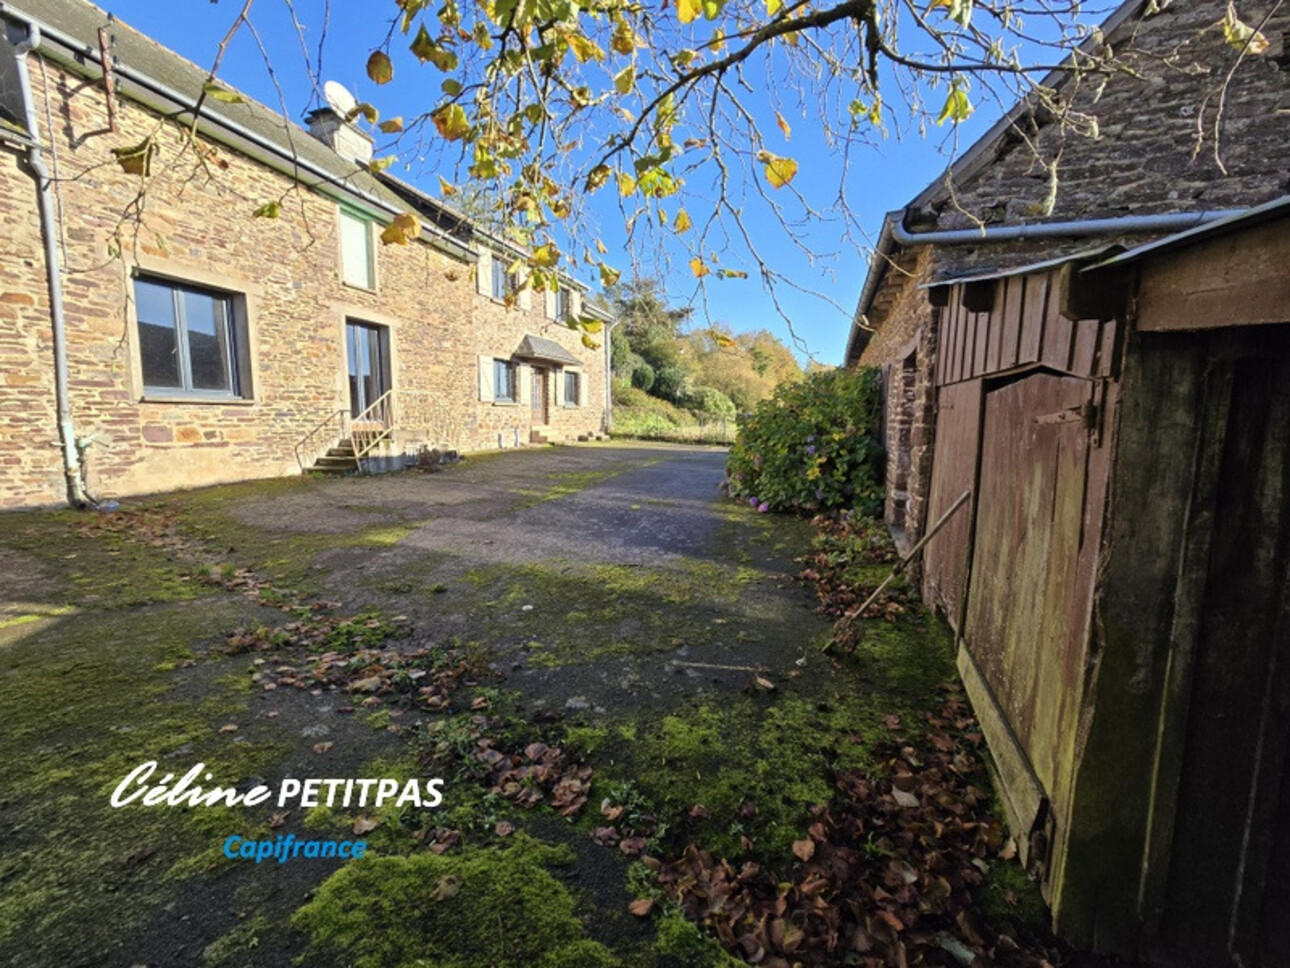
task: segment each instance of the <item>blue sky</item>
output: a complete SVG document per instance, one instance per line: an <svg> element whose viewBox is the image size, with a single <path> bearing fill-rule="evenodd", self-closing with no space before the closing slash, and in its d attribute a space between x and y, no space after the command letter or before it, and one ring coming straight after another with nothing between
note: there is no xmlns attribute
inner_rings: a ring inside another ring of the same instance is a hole
<svg viewBox="0 0 1290 968"><path fill-rule="evenodd" d="M841 363L853 308L863 282L868 254L863 248L875 238L885 212L902 206L943 171L955 136L951 130L931 126L925 137L889 127L888 135L876 144L851 144L844 182L855 224L848 230L839 219L793 217L793 204L787 204L792 228L788 231L766 213L750 193L743 213L745 222L764 260L791 279L795 286L777 285L774 300L756 279L715 281L700 294L683 256L661 262L652 250L639 253L645 270L663 277L672 301L695 306L695 323L718 322L738 332L766 328L788 343L790 332L775 303L791 320L799 358L806 359L802 347L823 364ZM414 117L435 104L439 78L428 66L410 76L397 59L395 83L378 88L367 79L364 68L368 53L384 39L394 3L333 0L325 34L322 0L295 0L293 6L306 38L309 66L285 0L257 0L251 12L254 35L243 27L230 46L218 74L230 84L274 108L280 107L279 87L289 116L298 121L317 102L309 71L319 72L319 46L322 50L320 77L344 83L360 99L379 105L384 116ZM109 12L205 68L241 7L230 0L99 0ZM808 101L780 93L773 97L793 132L776 150L797 160L800 169L793 185L815 207L828 208L837 194L843 168L840 146L827 146ZM592 198L592 218L616 265L628 270L625 230L612 191L602 191ZM438 195L435 161L418 161L415 144L395 147L400 160L390 171ZM998 115L998 106L983 106L956 135L963 148ZM769 95L752 94L749 103L775 129ZM695 198L684 203L699 221L704 185L694 184ZM746 269L756 269L732 250L721 264ZM271 57L273 77L257 44L257 36ZM775 79L760 78L769 91ZM812 262L801 249L819 254Z"/></svg>

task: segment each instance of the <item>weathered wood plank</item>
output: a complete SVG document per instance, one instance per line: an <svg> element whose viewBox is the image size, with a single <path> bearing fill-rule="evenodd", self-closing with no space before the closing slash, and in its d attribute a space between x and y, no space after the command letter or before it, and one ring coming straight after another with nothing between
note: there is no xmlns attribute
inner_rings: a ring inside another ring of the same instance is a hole
<svg viewBox="0 0 1290 968"><path fill-rule="evenodd" d="M1143 267L1137 302L1137 327L1144 331L1194 330L1290 321L1290 219L1281 219L1246 231L1148 259Z"/></svg>

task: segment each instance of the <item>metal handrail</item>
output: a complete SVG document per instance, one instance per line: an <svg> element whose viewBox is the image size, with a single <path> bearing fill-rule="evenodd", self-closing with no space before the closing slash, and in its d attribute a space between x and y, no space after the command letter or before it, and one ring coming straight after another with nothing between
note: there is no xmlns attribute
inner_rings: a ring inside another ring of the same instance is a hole
<svg viewBox="0 0 1290 968"><path fill-rule="evenodd" d="M392 434L395 427L395 398L393 389L383 394L367 408L350 420L350 436L354 451L357 469L362 470L362 458L372 451L385 439Z"/></svg>
<svg viewBox="0 0 1290 968"><path fill-rule="evenodd" d="M335 424L337 431L328 436L327 448L331 447L338 440L344 439L346 435L345 421L349 412L347 408L341 408L329 413L302 438L295 446L295 455L302 473L308 469L301 455L305 445L310 443L319 433ZM315 446L310 452L312 456L311 465L323 451Z"/></svg>

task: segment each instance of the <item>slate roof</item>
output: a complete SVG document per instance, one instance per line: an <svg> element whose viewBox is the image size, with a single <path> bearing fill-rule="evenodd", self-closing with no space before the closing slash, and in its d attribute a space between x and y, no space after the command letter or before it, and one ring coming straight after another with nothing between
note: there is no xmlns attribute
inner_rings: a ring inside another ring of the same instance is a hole
<svg viewBox="0 0 1290 968"><path fill-rule="evenodd" d="M580 366L582 362L560 344L549 339L530 334L526 334L513 355L520 359L528 359L565 365Z"/></svg>
<svg viewBox="0 0 1290 968"><path fill-rule="evenodd" d="M1071 136L1020 101L925 190L885 219L857 305L845 362L859 358L873 331L861 325L881 327L888 308L901 299L902 280L888 271L892 264L906 270L919 243L901 244L893 230L897 225L913 233L971 228L1120 219L1127 216L1244 210L1290 191L1290 88L1286 37L1290 29L1290 6L1277 8L1262 29L1273 45L1266 55L1241 59L1213 26L1225 16L1226 0L1194 0L1171 4L1129 0L1112 14L1100 31L1128 72L1106 79L1079 79L1055 71L1042 82L1098 122L1098 137ZM1177 231L1173 229L1139 230L1072 234L1068 237L929 245L931 280L1001 273L1044 261L1069 258L1094 243L1134 247ZM1201 151L1192 151L1198 128L1210 136L1216 89L1230 73L1219 159L1211 136ZM1044 160L1060 157L1057 199L1048 214L1037 214L1048 190L1047 172L1037 163L1032 144ZM1273 0L1249 0L1240 11L1247 21L1261 22ZM1197 111L1211 112L1198 123Z"/></svg>
<svg viewBox="0 0 1290 968"><path fill-rule="evenodd" d="M210 73L86 0L3 0L0 13L10 24L35 22L43 34L41 52L79 74L93 78L100 76L98 28L107 27L115 59L117 91L123 97L144 103L161 99L187 108L195 104ZM202 104L203 124L200 129L206 137L253 156L271 150L286 162L300 165L288 170L304 184L387 217L406 210L404 199L365 168L342 157L302 127L245 95L243 103L226 103L208 97ZM461 258L470 259L475 255L467 245L436 226L427 226L425 237Z"/></svg>

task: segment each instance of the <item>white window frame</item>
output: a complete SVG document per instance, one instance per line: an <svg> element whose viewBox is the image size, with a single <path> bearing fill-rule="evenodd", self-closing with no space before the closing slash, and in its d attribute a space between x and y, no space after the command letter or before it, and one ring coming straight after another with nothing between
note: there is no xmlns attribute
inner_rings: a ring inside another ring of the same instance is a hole
<svg viewBox="0 0 1290 968"><path fill-rule="evenodd" d="M519 402L518 383L519 375L517 366L514 361L500 358L493 358L493 401L497 403L513 404Z"/></svg>
<svg viewBox="0 0 1290 968"><path fill-rule="evenodd" d="M571 408L581 406L583 374L579 371L566 369L563 373L564 378L561 393L561 402L564 407ZM571 399L569 390L572 386L573 392Z"/></svg>
<svg viewBox="0 0 1290 968"><path fill-rule="evenodd" d="M343 284L368 291L377 291L376 257L376 248L374 238L374 222L356 210L340 206L338 218L338 231L340 239L340 273ZM363 280L352 278L349 273L350 261L347 257L347 239L356 239L360 237L364 239L364 250L362 254L366 269ZM357 233L347 234L346 225L362 231L361 237Z"/></svg>

